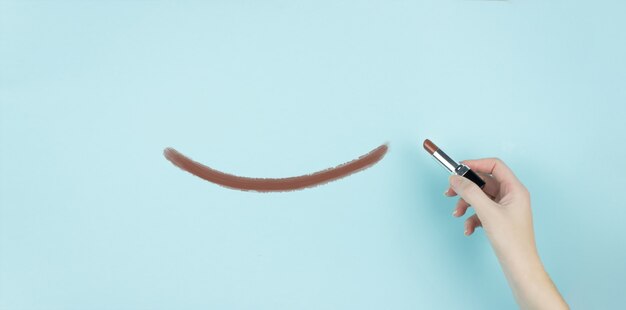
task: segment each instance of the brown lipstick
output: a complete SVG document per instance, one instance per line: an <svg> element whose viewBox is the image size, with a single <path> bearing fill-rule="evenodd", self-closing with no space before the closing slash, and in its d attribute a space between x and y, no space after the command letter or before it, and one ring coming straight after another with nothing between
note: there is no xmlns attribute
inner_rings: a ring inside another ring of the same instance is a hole
<svg viewBox="0 0 626 310"><path fill-rule="evenodd" d="M360 171L372 166L382 159L385 155L388 149L387 145L383 144L370 152L356 159L338 166L310 174L283 178L259 178L243 177L230 174L213 169L189 158L172 148L166 148L164 151L164 156L175 165L188 172L205 180L228 188L245 191L270 192L276 192L297 190L312 187L339 179Z"/></svg>
<svg viewBox="0 0 626 310"><path fill-rule="evenodd" d="M480 188L484 187L485 183L480 177L480 176L473 171L467 166L463 164L458 164L453 160L444 152L431 141L428 139L426 139L423 144L424 149L429 153L441 164L447 169L450 173L462 176L470 180L480 187Z"/></svg>

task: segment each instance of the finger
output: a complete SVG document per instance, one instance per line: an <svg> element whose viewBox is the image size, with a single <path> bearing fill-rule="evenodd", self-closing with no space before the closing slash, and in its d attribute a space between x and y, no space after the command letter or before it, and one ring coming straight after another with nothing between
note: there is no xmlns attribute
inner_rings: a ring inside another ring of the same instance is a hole
<svg viewBox="0 0 626 310"><path fill-rule="evenodd" d="M477 213L485 212L489 212L489 208L495 204L475 183L461 176L454 175L450 177L450 184L454 191L460 195L464 200L475 208Z"/></svg>
<svg viewBox="0 0 626 310"><path fill-rule="evenodd" d="M457 195L457 194L453 189L449 187L448 189L444 191L444 195L448 197L452 197Z"/></svg>
<svg viewBox="0 0 626 310"><path fill-rule="evenodd" d="M499 182L521 183L519 181L510 168L501 160L497 158L484 158L486 159L467 160L462 162L473 170L480 173L490 174Z"/></svg>
<svg viewBox="0 0 626 310"><path fill-rule="evenodd" d="M493 199L494 198L498 195L500 188L499 184L498 183L491 175L483 173L478 173L480 176L485 182L486 183L484 187L483 186L483 191ZM444 195L448 197L452 197L457 195L457 194L450 186L448 189L444 191Z"/></svg>
<svg viewBox="0 0 626 310"><path fill-rule="evenodd" d="M488 174L482 173L478 173L480 176L485 182L485 186L482 188L484 192L488 195L493 199L493 198L497 197L498 194L500 190L500 185L496 179L492 176Z"/></svg>
<svg viewBox="0 0 626 310"><path fill-rule="evenodd" d="M474 233L475 229L482 226L482 224L480 220L477 215L478 214L475 214L471 216L465 221L465 228L464 235L469 236Z"/></svg>
<svg viewBox="0 0 626 310"><path fill-rule="evenodd" d="M460 217L464 215L470 206L464 199L460 198L457 203L455 209L453 213L453 216L458 217Z"/></svg>

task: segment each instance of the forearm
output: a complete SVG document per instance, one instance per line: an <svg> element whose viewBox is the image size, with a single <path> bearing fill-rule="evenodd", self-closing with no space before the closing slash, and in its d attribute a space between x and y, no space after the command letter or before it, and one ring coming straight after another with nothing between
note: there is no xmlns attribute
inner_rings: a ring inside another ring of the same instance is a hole
<svg viewBox="0 0 626 310"><path fill-rule="evenodd" d="M503 255L498 255L500 263L515 297L521 309L570 309L567 305L545 270L536 252L525 255L513 255L509 256Z"/></svg>

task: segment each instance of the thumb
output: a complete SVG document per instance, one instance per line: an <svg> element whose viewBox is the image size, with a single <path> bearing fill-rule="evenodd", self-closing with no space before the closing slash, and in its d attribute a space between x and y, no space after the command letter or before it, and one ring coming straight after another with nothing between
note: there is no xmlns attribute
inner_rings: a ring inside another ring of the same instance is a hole
<svg viewBox="0 0 626 310"><path fill-rule="evenodd" d="M456 175L452 175L449 179L450 185L456 193L460 195L467 203L471 205L475 208L476 212L481 212L486 208L493 205L494 203L477 185L468 179L464 177Z"/></svg>

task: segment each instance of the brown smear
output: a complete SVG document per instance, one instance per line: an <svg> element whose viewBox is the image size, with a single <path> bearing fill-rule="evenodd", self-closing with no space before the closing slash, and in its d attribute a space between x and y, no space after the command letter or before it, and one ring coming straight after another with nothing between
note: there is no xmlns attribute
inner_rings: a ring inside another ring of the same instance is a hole
<svg viewBox="0 0 626 310"><path fill-rule="evenodd" d="M194 161L172 148L166 148L163 155L171 162L183 170L210 182L229 188L246 191L269 192L292 191L312 187L339 179L365 169L373 165L382 159L385 155L388 149L388 145L384 144L356 159L338 166L306 175L283 178L258 178L244 177L228 174L211 168L200 163Z"/></svg>

